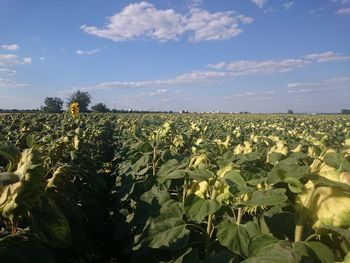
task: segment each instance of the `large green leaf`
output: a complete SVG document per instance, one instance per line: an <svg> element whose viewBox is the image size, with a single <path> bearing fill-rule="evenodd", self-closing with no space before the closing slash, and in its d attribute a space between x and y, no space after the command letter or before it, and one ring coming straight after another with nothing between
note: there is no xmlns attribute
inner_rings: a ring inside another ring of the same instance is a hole
<svg viewBox="0 0 350 263"><path fill-rule="evenodd" d="M248 232L243 225L238 225L234 223L228 222L220 222L216 227L217 231L216 235L220 244L226 247L235 253L244 256L248 256L249 252L249 249L250 237Z"/></svg>
<svg viewBox="0 0 350 263"><path fill-rule="evenodd" d="M199 223L207 216L211 214L213 214L220 209L221 205L215 200L209 199L203 199L197 196L197 195L192 194L187 197L186 197L184 205L185 210L186 214L189 219L189 220L194 221Z"/></svg>
<svg viewBox="0 0 350 263"><path fill-rule="evenodd" d="M343 171L350 172L350 162L340 154L338 153L330 152L332 153L327 153L323 158L326 163L327 164L338 169L341 168Z"/></svg>
<svg viewBox="0 0 350 263"><path fill-rule="evenodd" d="M265 246L256 253L247 259L241 262L244 263L294 263L296 262L293 256L293 252L291 247L287 246L282 243L283 241L278 242L280 243L273 243Z"/></svg>
<svg viewBox="0 0 350 263"><path fill-rule="evenodd" d="M285 189L275 188L277 189L261 190L253 192L250 200L245 202L241 203L245 205L268 206L279 205L285 203L288 199L286 195L285 194L286 190Z"/></svg>
<svg viewBox="0 0 350 263"><path fill-rule="evenodd" d="M325 245L323 243L314 241L308 242L301 241L293 244L295 253L299 258L300 262L306 261L306 257L310 262L316 262L325 263L334 262L334 257L333 253L331 249Z"/></svg>
<svg viewBox="0 0 350 263"><path fill-rule="evenodd" d="M161 216L151 223L149 228L147 237L144 241L149 247L154 248L169 248L171 249L173 245L175 250L179 247L183 247L187 243L187 239L190 232L186 227L186 223L182 219L178 218L168 218L165 216Z"/></svg>
<svg viewBox="0 0 350 263"><path fill-rule="evenodd" d="M162 165L159 170L157 174L157 181L161 183L163 183L168 180L184 178L185 174L185 170L183 169L188 165L185 163L179 163L179 161L175 159L171 159Z"/></svg>

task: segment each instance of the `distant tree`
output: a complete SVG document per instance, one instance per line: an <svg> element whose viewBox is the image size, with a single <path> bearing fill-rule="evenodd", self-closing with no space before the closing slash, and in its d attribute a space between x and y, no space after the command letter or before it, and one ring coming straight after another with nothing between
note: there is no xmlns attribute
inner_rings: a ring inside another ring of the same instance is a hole
<svg viewBox="0 0 350 263"><path fill-rule="evenodd" d="M75 91L68 99L67 105L68 107L71 103L75 102L79 104L80 111L82 112L86 112L88 111L88 107L91 101L91 97L89 93L87 91L83 91L77 90L79 91Z"/></svg>
<svg viewBox="0 0 350 263"><path fill-rule="evenodd" d="M47 112L53 113L57 113L62 112L63 103L64 103L62 99L55 97L46 97L44 103L45 105L41 107L41 110Z"/></svg>
<svg viewBox="0 0 350 263"><path fill-rule="evenodd" d="M350 109L342 109L341 113L344 114L350 114Z"/></svg>
<svg viewBox="0 0 350 263"><path fill-rule="evenodd" d="M287 113L289 114L293 114L294 113L293 110L288 110Z"/></svg>
<svg viewBox="0 0 350 263"><path fill-rule="evenodd" d="M91 108L94 112L98 112L103 113L108 112L110 111L108 107L103 103L98 103L91 107Z"/></svg>

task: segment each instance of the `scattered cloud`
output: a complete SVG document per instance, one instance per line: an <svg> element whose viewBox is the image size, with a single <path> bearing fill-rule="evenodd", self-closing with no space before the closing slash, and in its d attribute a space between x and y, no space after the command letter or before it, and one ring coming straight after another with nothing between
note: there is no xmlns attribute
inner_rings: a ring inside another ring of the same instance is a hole
<svg viewBox="0 0 350 263"><path fill-rule="evenodd" d="M30 64L32 61L30 57L25 58L21 59L16 55L12 54L0 54L0 66L9 66L21 64Z"/></svg>
<svg viewBox="0 0 350 263"><path fill-rule="evenodd" d="M91 55L95 54L99 52L103 49L104 49L104 47L102 48L98 48L90 50L79 50L81 49L76 50L76 54L81 55Z"/></svg>
<svg viewBox="0 0 350 263"><path fill-rule="evenodd" d="M267 2L267 0L250 0L260 8L262 8Z"/></svg>
<svg viewBox="0 0 350 263"><path fill-rule="evenodd" d="M5 68L0 68L0 76L3 75L8 76L12 76L17 74L18 73L14 70Z"/></svg>
<svg viewBox="0 0 350 263"><path fill-rule="evenodd" d="M345 4L350 3L350 0L331 0L331 2L338 2L342 4Z"/></svg>
<svg viewBox="0 0 350 263"><path fill-rule="evenodd" d="M151 92L150 91L149 96L153 97L157 96L161 96L166 93L167 93L168 90L166 89L158 89L153 92Z"/></svg>
<svg viewBox="0 0 350 263"><path fill-rule="evenodd" d="M21 64L31 64L32 62L32 58L30 57L25 57L27 58L23 58L23 63Z"/></svg>
<svg viewBox="0 0 350 263"><path fill-rule="evenodd" d="M276 60L241 60L230 62L222 62L215 64L206 65L209 70L201 70L193 71L178 75L171 78L163 79L140 81L116 81L102 82L95 85L82 87L74 87L70 90L62 91L64 93L68 93L78 89L85 90L101 90L124 89L130 89L153 88L157 90L147 94L151 96L156 96L167 92L168 87L191 85L191 86L200 85L208 85L222 81L232 80L241 76L252 75L261 75L285 73L306 67L315 63L322 63L336 61L348 61L350 58L342 54L330 51L322 53L316 53L308 55L303 58L275 59ZM253 95L250 92L244 95ZM271 90L270 93L264 95L271 95ZM235 95L238 96L244 96L242 95Z"/></svg>
<svg viewBox="0 0 350 263"><path fill-rule="evenodd" d="M38 58L42 61L45 61L47 59L44 57L40 57Z"/></svg>
<svg viewBox="0 0 350 263"><path fill-rule="evenodd" d="M178 13L173 9L159 10L152 4L145 2L136 3L128 5L120 12L108 18L107 24L104 28L99 28L95 26L82 25L81 28L86 33L115 41L122 41L144 39L152 39L160 42L171 41L176 41L183 37L192 42L229 39L235 37L243 32L239 24L248 24L254 21L252 18L230 11L211 13L198 7L198 0L196 5L191 7L188 13L184 14Z"/></svg>
<svg viewBox="0 0 350 263"><path fill-rule="evenodd" d="M302 82L290 83L286 86L289 88L288 93L297 93L314 92L325 91L329 90L350 89L350 77L337 77L339 78L334 78L317 82Z"/></svg>
<svg viewBox="0 0 350 263"><path fill-rule="evenodd" d="M211 64L207 66L212 69L229 71L231 76L254 75L259 74L259 75L288 72L296 69L301 68L308 66L311 62L307 60L301 59L284 59L280 60L266 60L262 61L246 60L235 61L230 63L221 62L217 64Z"/></svg>
<svg viewBox="0 0 350 263"><path fill-rule="evenodd" d="M285 9L285 10L289 10L294 4L294 2L286 2L288 3L284 3L283 6Z"/></svg>
<svg viewBox="0 0 350 263"><path fill-rule="evenodd" d="M9 45L2 45L1 48L5 50L11 51L15 51L21 48L20 47L20 46L16 44L13 44Z"/></svg>
<svg viewBox="0 0 350 263"><path fill-rule="evenodd" d="M331 51L327 51L327 52L320 53L316 53L305 56L306 59L310 60L314 60L320 63L330 62L337 61L348 61L350 60L350 56L347 56L340 53L336 53Z"/></svg>
<svg viewBox="0 0 350 263"><path fill-rule="evenodd" d="M21 83L8 79L0 78L0 88L19 88L31 86L29 84L25 83Z"/></svg>
<svg viewBox="0 0 350 263"><path fill-rule="evenodd" d="M337 15L343 15L341 16L346 15L350 15L350 8L342 8L338 9L335 13Z"/></svg>

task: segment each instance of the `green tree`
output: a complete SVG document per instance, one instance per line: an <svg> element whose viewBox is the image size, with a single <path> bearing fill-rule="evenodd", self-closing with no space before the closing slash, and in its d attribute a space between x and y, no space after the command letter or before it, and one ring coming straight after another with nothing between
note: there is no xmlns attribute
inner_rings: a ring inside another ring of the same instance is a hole
<svg viewBox="0 0 350 263"><path fill-rule="evenodd" d="M89 93L87 91L83 91L77 90L68 98L67 106L69 106L71 103L76 102L79 104L80 110L82 112L86 112L88 111L88 107L91 101L91 97Z"/></svg>
<svg viewBox="0 0 350 263"><path fill-rule="evenodd" d="M46 111L44 112L57 113L62 112L63 102L64 104L63 100L57 97L46 97L44 103L45 105L41 107L41 110Z"/></svg>
<svg viewBox="0 0 350 263"><path fill-rule="evenodd" d="M95 112L99 112L103 113L108 112L110 111L108 107L103 103L98 103L91 107L91 109Z"/></svg>

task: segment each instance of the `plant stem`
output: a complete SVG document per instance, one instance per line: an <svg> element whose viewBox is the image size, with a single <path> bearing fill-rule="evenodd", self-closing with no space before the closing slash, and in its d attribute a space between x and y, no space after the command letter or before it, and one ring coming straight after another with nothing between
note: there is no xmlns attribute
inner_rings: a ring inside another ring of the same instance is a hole
<svg viewBox="0 0 350 263"><path fill-rule="evenodd" d="M241 223L242 213L242 208L238 208L238 211L236 224L239 225Z"/></svg>
<svg viewBox="0 0 350 263"><path fill-rule="evenodd" d="M156 152L156 148L157 147L153 148L153 157L152 164L153 172L153 176L157 175L156 174L156 158L157 154Z"/></svg>

